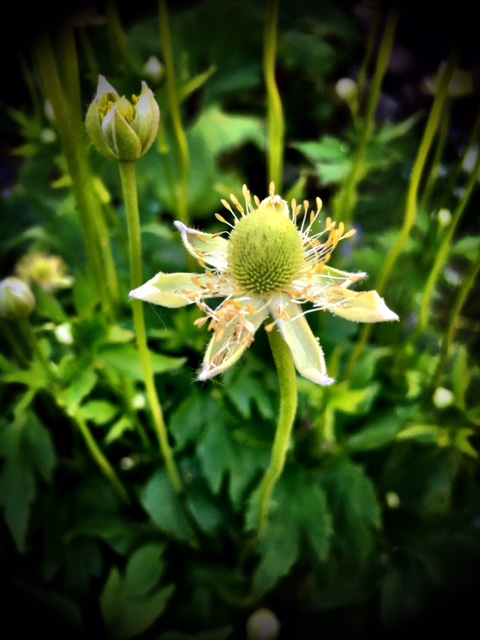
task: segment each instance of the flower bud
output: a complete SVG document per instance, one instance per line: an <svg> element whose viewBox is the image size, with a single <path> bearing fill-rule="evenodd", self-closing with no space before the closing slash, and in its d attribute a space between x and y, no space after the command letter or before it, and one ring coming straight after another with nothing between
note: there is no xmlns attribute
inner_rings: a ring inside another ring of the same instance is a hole
<svg viewBox="0 0 480 640"><path fill-rule="evenodd" d="M145 82L142 82L142 90L139 96L132 96L132 101L120 96L103 75L99 77L96 95L87 112L85 122L87 131L93 143L99 152L108 158L120 161L134 161L146 153L153 143L157 135L160 115L159 107L151 91Z"/></svg>
<svg viewBox="0 0 480 640"><path fill-rule="evenodd" d="M275 640L278 636L280 629L280 623L276 615L271 610L264 608L262 608L255 611L248 619L246 624L247 636L247 640Z"/></svg>
<svg viewBox="0 0 480 640"><path fill-rule="evenodd" d="M35 306L35 298L28 284L16 277L8 277L0 282L0 316L13 320L17 320L23 318L27 318L31 313Z"/></svg>
<svg viewBox="0 0 480 640"><path fill-rule="evenodd" d="M335 91L338 97L345 102L350 103L357 99L358 92L358 88L356 82L349 78L342 78L338 80L335 86Z"/></svg>

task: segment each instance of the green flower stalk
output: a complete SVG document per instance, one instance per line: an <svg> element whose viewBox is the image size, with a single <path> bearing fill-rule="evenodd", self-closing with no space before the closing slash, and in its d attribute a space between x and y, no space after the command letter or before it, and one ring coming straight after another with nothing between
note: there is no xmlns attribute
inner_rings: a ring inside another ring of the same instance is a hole
<svg viewBox="0 0 480 640"><path fill-rule="evenodd" d="M309 203L305 201L303 207L293 200L291 210L285 200L275 194L275 185L271 183L269 196L261 201L244 186L245 209L233 195L231 200L240 214L238 218L228 201L221 201L234 217L234 223L230 224L217 213L217 218L231 228L226 239L220 234L210 234L187 228L182 222L176 222L186 249L205 269L204 274L184 273L160 273L129 294L133 298L172 308L180 307L194 303L206 314L194 323L200 327L209 321L208 328L213 332L198 379L205 380L223 372L237 362L253 341L255 333L269 316L273 319L265 327L269 333L276 327L289 348L297 371L306 378L319 385L329 385L335 381L328 376L324 356L317 338L313 335L300 305L309 301L316 310L327 310L340 317L357 322L374 322L398 320L398 316L388 308L375 291L355 292L349 290L350 286L366 277L366 273L349 273L332 268L326 264L333 250L340 241L353 235L354 231L345 232L343 224L337 225L327 217L325 229L313 234L312 229L323 205L317 197L317 212L309 211ZM217 297L225 298L214 310L205 301ZM325 242L319 241L325 235Z"/></svg>
<svg viewBox="0 0 480 640"><path fill-rule="evenodd" d="M143 81L142 92L138 98L133 95L132 102L120 96L104 77L100 75L96 96L86 115L86 128L97 150L108 158L118 160L128 228L131 288L138 287L142 282L141 243L141 233L136 182L135 161L149 150L158 132L160 111L151 91ZM138 348L143 370L147 395L154 425L170 479L176 491L181 492L182 486L169 441L162 410L155 385L153 369L147 343L147 338L142 304L133 303L133 316Z"/></svg>
<svg viewBox="0 0 480 640"><path fill-rule="evenodd" d="M134 161L141 157L149 150L157 136L160 116L159 107L151 91L145 82L142 82L142 91L138 97L133 95L131 101L117 93L103 75L99 76L96 95L87 112L85 122L88 133L97 150L109 159L121 161Z"/></svg>

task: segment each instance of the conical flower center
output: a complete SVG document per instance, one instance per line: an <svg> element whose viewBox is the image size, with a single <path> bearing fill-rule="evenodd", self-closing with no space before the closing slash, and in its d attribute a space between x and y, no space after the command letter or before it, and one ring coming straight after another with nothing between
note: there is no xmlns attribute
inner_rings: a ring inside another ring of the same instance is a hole
<svg viewBox="0 0 480 640"><path fill-rule="evenodd" d="M231 234L228 252L228 262L232 277L236 284L242 289L249 293L257 295L268 295L279 291L290 284L298 274L304 260L304 252L302 239L298 230L293 222L285 215L269 206L260 208L240 219Z"/></svg>

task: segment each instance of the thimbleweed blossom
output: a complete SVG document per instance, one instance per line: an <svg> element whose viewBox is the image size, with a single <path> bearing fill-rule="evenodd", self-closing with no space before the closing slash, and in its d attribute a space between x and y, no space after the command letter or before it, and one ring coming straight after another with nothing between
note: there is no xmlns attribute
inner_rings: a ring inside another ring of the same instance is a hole
<svg viewBox="0 0 480 640"><path fill-rule="evenodd" d="M276 325L289 348L297 371L306 378L320 385L328 385L335 381L327 375L323 351L308 325L300 304L311 303L314 310L327 310L336 315L355 322L374 322L398 320L398 316L388 308L376 291L358 292L349 291L348 287L366 277L365 273L350 273L327 266L331 253L339 241L353 235L354 230L345 233L343 224L336 225L330 218L326 219L324 231L312 232L321 208L321 200L316 198L317 212L309 211L309 203L305 200L303 207L293 200L291 211L286 201L276 194L272 182L269 196L261 201L244 186L245 210L235 196L230 197L241 216L237 215L226 200L221 201L234 217L233 225L216 213L217 219L231 227L225 239L221 233L211 234L188 228L181 222L175 222L186 248L205 269L205 273L159 273L140 287L130 292L131 297L174 309L194 302L206 315L194 322L200 327L210 319L208 327L213 332L198 379L205 380L223 372L237 361L253 341L255 332L268 317L273 319L264 327L270 332ZM205 300L217 297L225 298L214 310L208 306Z"/></svg>
<svg viewBox="0 0 480 640"><path fill-rule="evenodd" d="M139 96L133 95L131 101L124 97L120 97L116 91L108 82L104 76L99 76L96 95L87 112L85 122L87 131L93 143L99 152L110 159L121 161L133 161L144 155L152 145L157 135L160 115L159 107L151 91L145 82L142 82L142 90Z"/></svg>
<svg viewBox="0 0 480 640"><path fill-rule="evenodd" d="M71 287L74 281L72 276L67 275L67 269L65 264L61 257L47 254L38 251L34 251L20 258L15 267L15 272L17 276L26 282L30 283L32 281L36 283L46 292L52 293L59 289Z"/></svg>
<svg viewBox="0 0 480 640"><path fill-rule="evenodd" d="M0 316L13 320L18 320L28 318L35 307L35 298L28 284L19 278L13 277L7 277L0 282Z"/></svg>

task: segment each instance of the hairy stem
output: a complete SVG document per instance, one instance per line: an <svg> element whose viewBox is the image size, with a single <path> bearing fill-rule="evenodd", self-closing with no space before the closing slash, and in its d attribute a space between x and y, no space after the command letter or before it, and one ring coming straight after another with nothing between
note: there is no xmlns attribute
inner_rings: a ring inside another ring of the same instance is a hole
<svg viewBox="0 0 480 640"><path fill-rule="evenodd" d="M268 510L273 489L281 475L284 467L297 407L297 386L295 369L289 348L278 331L274 330L267 334L278 373L280 388L280 409L278 423L273 445L270 464L262 480L259 491L258 534L259 538L263 533L268 520Z"/></svg>

